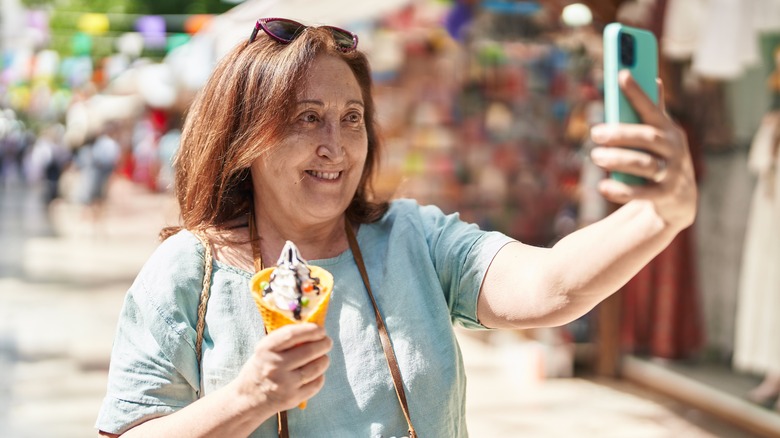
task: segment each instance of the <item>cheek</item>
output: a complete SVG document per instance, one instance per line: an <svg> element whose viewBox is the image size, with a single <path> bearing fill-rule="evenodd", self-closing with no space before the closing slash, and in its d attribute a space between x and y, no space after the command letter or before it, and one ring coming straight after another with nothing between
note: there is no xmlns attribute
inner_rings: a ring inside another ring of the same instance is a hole
<svg viewBox="0 0 780 438"><path fill-rule="evenodd" d="M253 180L256 188L262 192L267 191L273 191L278 190L281 186L285 184L286 178L291 173L286 161L282 156L274 154L269 155L259 159L252 165Z"/></svg>
<svg viewBox="0 0 780 438"><path fill-rule="evenodd" d="M368 150L368 140L365 131L361 132L355 132L351 137L349 142L350 146L350 150L355 162L358 163L363 163L366 161Z"/></svg>
<svg viewBox="0 0 780 438"><path fill-rule="evenodd" d="M270 174L279 175L285 175L290 174L297 165L306 159L305 144L305 138L301 136L296 136L278 147L271 153L262 159L262 169Z"/></svg>
<svg viewBox="0 0 780 438"><path fill-rule="evenodd" d="M367 147L363 147L357 149L353 151L352 156L352 162L353 168L356 170L352 176L359 180L362 176L365 171L365 168L367 164Z"/></svg>

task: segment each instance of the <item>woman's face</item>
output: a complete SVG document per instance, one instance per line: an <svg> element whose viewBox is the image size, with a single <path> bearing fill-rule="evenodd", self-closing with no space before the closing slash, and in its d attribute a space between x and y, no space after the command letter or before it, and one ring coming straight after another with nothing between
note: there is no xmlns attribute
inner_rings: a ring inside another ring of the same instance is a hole
<svg viewBox="0 0 780 438"><path fill-rule="evenodd" d="M361 91L357 81L347 64L339 58L323 55L315 60L308 79L297 96L292 118L287 121L287 127L283 136L271 152L260 157L253 162L252 171L255 194L255 202L266 214L283 215L287 220L300 224L314 224L336 218L343 214L353 198L362 175L367 153L368 143L364 115L364 105Z"/></svg>

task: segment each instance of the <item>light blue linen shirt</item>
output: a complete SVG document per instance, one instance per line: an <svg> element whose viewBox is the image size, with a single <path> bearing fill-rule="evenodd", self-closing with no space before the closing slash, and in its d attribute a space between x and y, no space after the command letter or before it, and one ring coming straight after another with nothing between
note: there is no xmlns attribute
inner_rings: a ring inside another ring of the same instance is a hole
<svg viewBox="0 0 780 438"><path fill-rule="evenodd" d="M478 293L487 270L497 251L512 239L502 234L482 231L460 220L457 214L445 215L436 207L419 205L412 200L396 200L381 221L360 226L357 239L366 264L372 288L386 324L400 368L414 426L421 437L466 437L465 410L466 377L452 323L480 329L476 314ZM112 352L108 389L96 423L97 429L120 434L141 422L177 411L197 399L202 377L195 358L196 310L203 277L203 248L195 236L185 230L163 242L145 265L126 295ZM291 437L390 437L406 435L407 429L379 338L374 313L350 249L334 258L308 261L331 272L336 280L325 326L334 343L323 389L309 401L306 410L292 409L288 415ZM252 353L256 342L264 336L263 324L247 286L252 273L215 261L203 343L203 395L232 381ZM276 437L276 417L269 418L251 437Z"/></svg>

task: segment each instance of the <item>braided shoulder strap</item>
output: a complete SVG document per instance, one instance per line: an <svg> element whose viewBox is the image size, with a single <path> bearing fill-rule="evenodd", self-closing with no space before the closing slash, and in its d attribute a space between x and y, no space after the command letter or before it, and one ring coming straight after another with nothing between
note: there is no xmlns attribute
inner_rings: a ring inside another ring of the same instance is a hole
<svg viewBox="0 0 780 438"><path fill-rule="evenodd" d="M198 231L193 233L201 242L205 249L204 260L204 275L202 283L202 290L200 296L197 312L196 337L196 354L199 370L201 369L202 355L202 346L205 327L205 318L210 292L212 271L213 261L212 248L208 238L203 231Z"/></svg>
<svg viewBox="0 0 780 438"><path fill-rule="evenodd" d="M192 231L201 242L205 249L204 256L204 275L202 285L202 289L197 310L196 337L196 355L198 364L198 368L202 373L202 345L205 326L205 318L210 292L213 261L212 247L208 238L203 231ZM278 432L280 438L288 438L289 436L287 417L287 411L277 413Z"/></svg>

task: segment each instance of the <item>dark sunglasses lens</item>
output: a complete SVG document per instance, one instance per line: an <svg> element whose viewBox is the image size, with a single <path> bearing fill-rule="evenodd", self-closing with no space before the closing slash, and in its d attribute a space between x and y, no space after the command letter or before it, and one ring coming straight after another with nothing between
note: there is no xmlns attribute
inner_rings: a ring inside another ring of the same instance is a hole
<svg viewBox="0 0 780 438"><path fill-rule="evenodd" d="M355 48L355 43L353 35L350 33L341 29L335 28L329 28L333 36L334 40L339 48L347 50Z"/></svg>
<svg viewBox="0 0 780 438"><path fill-rule="evenodd" d="M286 42L290 42L305 28L302 24L285 20L273 20L265 23L266 28L273 36Z"/></svg>

